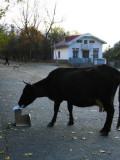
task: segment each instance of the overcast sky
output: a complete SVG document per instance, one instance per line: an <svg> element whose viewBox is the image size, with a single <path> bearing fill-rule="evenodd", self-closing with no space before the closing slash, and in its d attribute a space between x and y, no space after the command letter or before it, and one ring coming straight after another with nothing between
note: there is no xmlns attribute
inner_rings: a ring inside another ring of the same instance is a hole
<svg viewBox="0 0 120 160"><path fill-rule="evenodd" d="M75 30L82 34L86 33L90 33L107 42L107 45L104 45L104 50L108 45L112 46L117 42L120 40L120 0L38 0L39 1L47 2L49 6L49 8L53 8L51 6L55 1L57 2L57 6L56 15L59 20L60 17L64 17L65 20L64 21L61 25L63 28L70 31ZM13 14L8 13L7 15L9 18L12 17L12 20L17 14L18 10L14 10L13 8L12 13Z"/></svg>
<svg viewBox="0 0 120 160"><path fill-rule="evenodd" d="M111 45L111 46L120 40L120 0L56 0L58 1L57 10L57 14L61 14L60 15L65 17L66 20L64 21L63 26L65 28L69 30L77 30L81 33L90 33L102 39L108 43L107 45ZM105 44L105 46L104 49L106 46Z"/></svg>

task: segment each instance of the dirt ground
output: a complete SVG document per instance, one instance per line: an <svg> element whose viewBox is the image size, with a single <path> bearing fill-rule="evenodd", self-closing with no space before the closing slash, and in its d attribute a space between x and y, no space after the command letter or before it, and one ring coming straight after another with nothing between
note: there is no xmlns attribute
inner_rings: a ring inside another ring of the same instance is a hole
<svg viewBox="0 0 120 160"><path fill-rule="evenodd" d="M50 71L51 71L58 67L54 65L48 65L37 63L22 63L19 69L12 69L15 62L11 62L9 66L4 66L2 61L0 64L0 160L7 158L11 160L70 160L120 160L120 154L119 150L120 142L120 132L116 130L116 125L118 118L118 108L117 93L115 99L115 112L111 132L108 137L104 137L100 136L99 131L103 126L105 121L106 116L105 112L99 114L99 110L97 106L92 107L88 108L80 108L74 107L74 113L75 124L72 126L67 126L68 118L68 113L66 105L66 101L61 104L60 111L58 115L57 122L53 128L46 127L51 120L53 115L53 102L47 98L40 98L36 100L30 105L26 108L22 110L23 114L30 113L32 118L31 121L32 124L31 127L15 127L12 125L14 122L14 113L12 109L17 103L22 93L22 91L25 85L23 81L34 83L44 78L48 75Z"/></svg>

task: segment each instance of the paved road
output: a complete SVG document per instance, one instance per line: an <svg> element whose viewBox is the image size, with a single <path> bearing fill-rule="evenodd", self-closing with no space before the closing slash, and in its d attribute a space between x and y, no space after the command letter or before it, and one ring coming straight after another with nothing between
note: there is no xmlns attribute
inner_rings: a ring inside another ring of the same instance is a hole
<svg viewBox="0 0 120 160"><path fill-rule="evenodd" d="M9 156L10 160L74 160L120 160L120 132L116 130L116 124L118 117L118 109L117 94L115 100L115 113L113 122L112 127L112 131L108 137L103 137L99 135L99 131L103 126L105 121L106 113L99 113L97 105L93 107L87 108L80 108L74 107L74 113L75 122L74 126L67 126L68 118L68 112L66 106L66 102L62 102L58 116L57 122L53 128L48 128L46 127L52 118L53 114L53 102L46 98L40 98L23 110L23 114L30 113L32 118L32 127L13 127L14 119L14 114L12 109L17 103L24 87L25 86L22 80L33 83L45 78L50 71L56 68L56 66L46 66L38 64L22 64L19 71L17 70L13 70L13 63L9 66L4 66L1 62L0 67L0 160L4 160L5 157ZM4 151L3 155L1 153Z"/></svg>

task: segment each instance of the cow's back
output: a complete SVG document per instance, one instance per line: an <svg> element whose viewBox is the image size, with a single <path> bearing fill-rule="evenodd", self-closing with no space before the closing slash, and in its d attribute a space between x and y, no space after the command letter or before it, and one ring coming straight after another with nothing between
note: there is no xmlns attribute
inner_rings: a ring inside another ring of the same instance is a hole
<svg viewBox="0 0 120 160"><path fill-rule="evenodd" d="M116 90L114 83L119 83L116 81L118 81L117 77L119 77L119 73L117 70L106 65L101 65L101 66L86 68L80 68L82 69L74 68L59 68L51 72L48 77L49 81L49 92L51 96L51 99L55 99L59 98L64 100L69 101L75 105L87 106L86 101L87 98L88 107L90 105L95 105L93 104L94 102L96 97L100 98L104 96L112 94L113 90Z"/></svg>

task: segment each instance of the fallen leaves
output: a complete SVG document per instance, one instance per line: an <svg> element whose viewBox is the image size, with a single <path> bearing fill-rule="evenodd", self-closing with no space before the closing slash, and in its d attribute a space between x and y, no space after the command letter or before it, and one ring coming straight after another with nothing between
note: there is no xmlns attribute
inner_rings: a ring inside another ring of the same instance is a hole
<svg viewBox="0 0 120 160"><path fill-rule="evenodd" d="M85 156L85 160L89 160L87 156Z"/></svg>
<svg viewBox="0 0 120 160"><path fill-rule="evenodd" d="M1 152L0 150L0 154L4 154L5 153L3 149Z"/></svg>
<svg viewBox="0 0 120 160"><path fill-rule="evenodd" d="M109 152L108 150L108 154L111 154L110 150Z"/></svg>
<svg viewBox="0 0 120 160"><path fill-rule="evenodd" d="M111 151L109 151L99 150L99 152L93 152L92 155L96 156L100 156L102 154L106 154L104 153L111 154Z"/></svg>
<svg viewBox="0 0 120 160"><path fill-rule="evenodd" d="M116 130L120 131L120 127Z"/></svg>
<svg viewBox="0 0 120 160"><path fill-rule="evenodd" d="M72 131L72 134L75 134L77 132Z"/></svg>
<svg viewBox="0 0 120 160"><path fill-rule="evenodd" d="M101 153L105 153L105 151L103 150L98 151Z"/></svg>
<svg viewBox="0 0 120 160"><path fill-rule="evenodd" d="M74 140L76 140L78 138L75 136L71 138Z"/></svg>
<svg viewBox="0 0 120 160"><path fill-rule="evenodd" d="M93 134L95 133L90 131L89 134Z"/></svg>
<svg viewBox="0 0 120 160"><path fill-rule="evenodd" d="M10 158L11 157L7 156L6 155L5 160L9 160Z"/></svg>
<svg viewBox="0 0 120 160"><path fill-rule="evenodd" d="M119 137L115 137L115 139L119 139Z"/></svg>
<svg viewBox="0 0 120 160"><path fill-rule="evenodd" d="M84 140L87 138L85 137L80 138L83 140Z"/></svg>
<svg viewBox="0 0 120 160"><path fill-rule="evenodd" d="M24 156L32 156L34 154L32 153L25 153Z"/></svg>
<svg viewBox="0 0 120 160"><path fill-rule="evenodd" d="M25 132L24 128L22 131L23 132Z"/></svg>
<svg viewBox="0 0 120 160"><path fill-rule="evenodd" d="M97 153L92 153L92 155L97 155Z"/></svg>

